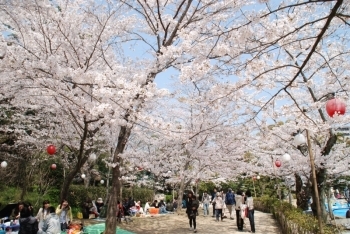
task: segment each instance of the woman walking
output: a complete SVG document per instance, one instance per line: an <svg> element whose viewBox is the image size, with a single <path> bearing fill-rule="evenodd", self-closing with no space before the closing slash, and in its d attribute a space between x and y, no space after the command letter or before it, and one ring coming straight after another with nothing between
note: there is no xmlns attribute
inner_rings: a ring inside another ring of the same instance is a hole
<svg viewBox="0 0 350 234"><path fill-rule="evenodd" d="M237 227L239 231L241 231L243 230L243 226L244 222L241 216L240 211L241 213L241 207L243 203L244 205L244 199L242 195L242 191L240 190L238 190L236 196L235 195L236 204L236 208L235 206L236 212L236 217Z"/></svg>
<svg viewBox="0 0 350 234"><path fill-rule="evenodd" d="M223 217L222 210L224 206L224 202L222 198L222 195L218 192L217 192L214 200L215 204L215 208L216 222L220 221L219 220L219 216L221 217L221 221L223 221Z"/></svg>
<svg viewBox="0 0 350 234"><path fill-rule="evenodd" d="M192 201L190 209L190 212L188 216L189 218L190 230L192 230L192 225L193 223L193 227L194 233L197 233L196 224L196 218L198 210L199 205L199 201L197 200L195 195L192 195L191 197Z"/></svg>
<svg viewBox="0 0 350 234"><path fill-rule="evenodd" d="M255 233L255 229L254 216L254 207L253 198L251 194L251 192L252 191L248 190L246 192L246 204L248 208L248 216L251 228L251 232L254 233Z"/></svg>

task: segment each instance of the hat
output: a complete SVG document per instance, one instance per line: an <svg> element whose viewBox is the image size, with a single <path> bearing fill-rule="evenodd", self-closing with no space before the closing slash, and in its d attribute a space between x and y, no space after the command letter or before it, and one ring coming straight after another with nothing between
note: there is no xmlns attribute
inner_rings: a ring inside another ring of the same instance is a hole
<svg viewBox="0 0 350 234"><path fill-rule="evenodd" d="M97 203L103 203L103 202L102 198L98 198L97 201Z"/></svg>

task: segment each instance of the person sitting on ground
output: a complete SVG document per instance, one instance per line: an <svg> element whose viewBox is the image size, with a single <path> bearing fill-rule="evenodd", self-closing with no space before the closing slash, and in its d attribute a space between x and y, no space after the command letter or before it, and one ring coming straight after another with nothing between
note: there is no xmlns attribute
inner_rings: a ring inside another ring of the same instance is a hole
<svg viewBox="0 0 350 234"><path fill-rule="evenodd" d="M89 204L90 209L89 210L89 214L90 212L89 218L97 218L99 216L99 212L98 211L97 206L96 206L94 201L90 201L92 202Z"/></svg>
<svg viewBox="0 0 350 234"><path fill-rule="evenodd" d="M130 206L129 213L131 216L137 215L136 214L138 211L136 207L136 205L135 205L131 207Z"/></svg>
<svg viewBox="0 0 350 234"><path fill-rule="evenodd" d="M166 210L166 206L163 200L160 200L159 205L158 203L159 210L159 214L167 214L168 212Z"/></svg>
<svg viewBox="0 0 350 234"><path fill-rule="evenodd" d="M31 210L28 206L24 206L21 210L20 212L20 216L19 220L20 228L18 234L36 234L38 231L38 220L31 215Z"/></svg>
<svg viewBox="0 0 350 234"><path fill-rule="evenodd" d="M144 214L144 211L141 205L141 202L139 201L135 203L137 204L136 205L137 213L142 214Z"/></svg>
<svg viewBox="0 0 350 234"><path fill-rule="evenodd" d="M37 234L54 234L61 233L61 227L59 217L56 215L54 207L48 207L48 213L46 217L46 219L44 219L43 224L42 230L39 230Z"/></svg>
<svg viewBox="0 0 350 234"><path fill-rule="evenodd" d="M49 214L49 210L48 209L50 206L50 204L48 200L44 200L43 203L42 207L39 210L37 214L36 219L38 220L39 224L39 229L42 229L44 221Z"/></svg>
<svg viewBox="0 0 350 234"><path fill-rule="evenodd" d="M20 217L20 213L23 208L24 208L25 204L24 202L18 202L16 207L15 208L12 212L11 217L12 215L12 219L19 219Z"/></svg>
<svg viewBox="0 0 350 234"><path fill-rule="evenodd" d="M157 199L156 201L155 199L151 206L152 207L159 208L158 203Z"/></svg>
<svg viewBox="0 0 350 234"><path fill-rule="evenodd" d="M95 205L96 205L97 211L99 213L101 213L101 209L104 205L103 200L102 198L98 198Z"/></svg>
<svg viewBox="0 0 350 234"><path fill-rule="evenodd" d="M149 212L150 205L148 200L145 205L144 212L146 214L150 213Z"/></svg>
<svg viewBox="0 0 350 234"><path fill-rule="evenodd" d="M178 205L177 198L175 198L173 202L173 209L175 213L178 207Z"/></svg>

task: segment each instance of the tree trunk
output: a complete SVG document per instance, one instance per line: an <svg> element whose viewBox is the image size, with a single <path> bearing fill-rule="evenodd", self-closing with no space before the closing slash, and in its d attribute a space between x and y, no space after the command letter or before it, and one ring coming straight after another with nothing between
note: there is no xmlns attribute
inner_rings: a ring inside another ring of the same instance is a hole
<svg viewBox="0 0 350 234"><path fill-rule="evenodd" d="M77 163L77 164L73 170L71 170L65 178L61 189L60 198L61 201L65 199L67 199L69 190L69 188L75 176L81 168L80 163ZM83 164L87 161L85 160L84 159L84 163L81 164Z"/></svg>
<svg viewBox="0 0 350 234"><path fill-rule="evenodd" d="M107 211L106 226L104 234L115 234L117 225L117 207L118 195L121 190L121 181L120 166L122 166L123 161L119 154L124 152L125 147L126 143L129 137L131 132L131 128L127 128L126 126L122 126L119 133L117 147L114 153L113 162L116 166L112 170L112 183Z"/></svg>
<svg viewBox="0 0 350 234"><path fill-rule="evenodd" d="M326 202L325 197L325 187L327 176L327 170L324 168L319 168L316 170L316 174L317 186L319 195L320 205L323 220L326 221L327 215L327 213L325 207ZM311 206L313 211L314 216L316 217L317 213L316 212L316 204L317 203L313 202ZM312 193L312 196L314 202L316 200L314 193Z"/></svg>
<svg viewBox="0 0 350 234"><path fill-rule="evenodd" d="M88 127L89 123L95 122L99 120L100 119L91 120L87 121L85 115L84 118L84 125L83 134L81 138L80 143L79 149L77 157L77 162L75 166L68 174L65 178L62 187L60 195L61 202L63 199L67 199L70 185L75 176L79 171L88 159L87 154L91 153L92 149L87 150L84 155L85 142L88 137ZM92 137L91 133L89 137Z"/></svg>
<svg viewBox="0 0 350 234"><path fill-rule="evenodd" d="M185 177L181 178L180 184L178 192L178 201L177 201L178 203L177 214L181 214L182 208L182 202L183 196L185 185L185 178L183 178Z"/></svg>
<svg viewBox="0 0 350 234"><path fill-rule="evenodd" d="M307 201L308 201L306 192L302 189L303 182L302 181L301 176L296 173L295 172L296 188L296 193L297 203L297 207L303 209L301 210L306 210L308 209L308 205Z"/></svg>

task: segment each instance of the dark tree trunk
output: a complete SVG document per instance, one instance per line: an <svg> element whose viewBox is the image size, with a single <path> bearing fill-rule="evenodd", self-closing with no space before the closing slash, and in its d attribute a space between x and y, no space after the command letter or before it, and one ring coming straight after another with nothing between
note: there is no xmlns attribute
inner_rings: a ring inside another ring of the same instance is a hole
<svg viewBox="0 0 350 234"><path fill-rule="evenodd" d="M60 198L61 202L63 199L67 199L69 191L69 188L75 176L79 171L82 166L87 161L87 157L84 157L84 158L80 163L78 162L73 170L71 170L65 178L61 189Z"/></svg>
<svg viewBox="0 0 350 234"><path fill-rule="evenodd" d="M63 199L67 199L70 185L75 176L79 171L83 165L84 165L88 158L88 154L93 150L90 149L86 151L84 151L86 139L93 136L92 132L91 131L89 136L88 127L89 123L95 122L99 120L99 119L90 120L88 121L86 120L86 116L84 116L84 123L83 134L80 141L80 147L77 156L77 162L74 168L69 172L64 181L61 190L60 196L61 202Z"/></svg>
<svg viewBox="0 0 350 234"><path fill-rule="evenodd" d="M303 189L303 183L301 178L300 175L296 174L295 173L296 185L296 193L297 203L297 207L302 209L303 210L307 210L308 208L308 192L304 190Z"/></svg>
<svg viewBox="0 0 350 234"><path fill-rule="evenodd" d="M326 186L327 174L327 170L324 168L322 168L316 171L316 177L318 184L318 189L320 200L322 216L323 216L323 220L326 221L327 216L327 212L324 204L326 204L326 193L327 195Z"/></svg>
<svg viewBox="0 0 350 234"><path fill-rule="evenodd" d="M121 164L122 166L123 160L118 154L123 153L126 144L131 132L131 128L127 128L126 126L122 126L119 133L118 141L116 150L114 153L113 163L117 165L112 169L112 184L111 189L109 192L110 196L109 197L109 201L107 210L106 227L104 234L115 234L117 225L117 206L118 196L121 190L121 185L120 176L121 178L120 169ZM119 197L121 203L121 196L120 198Z"/></svg>

